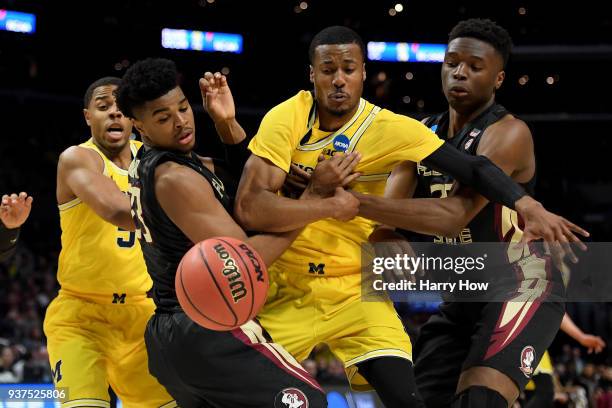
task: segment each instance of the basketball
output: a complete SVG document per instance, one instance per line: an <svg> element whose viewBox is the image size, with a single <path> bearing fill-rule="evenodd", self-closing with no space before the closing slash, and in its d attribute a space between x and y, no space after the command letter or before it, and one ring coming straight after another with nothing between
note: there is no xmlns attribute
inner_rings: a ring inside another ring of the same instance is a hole
<svg viewBox="0 0 612 408"><path fill-rule="evenodd" d="M185 254L177 269L175 284L177 297L183 310L193 321L206 328L219 331L229 331L242 325L254 317L265 303L269 282L264 262L251 246L237 239L226 237L218 237L206 240L196 244Z"/></svg>

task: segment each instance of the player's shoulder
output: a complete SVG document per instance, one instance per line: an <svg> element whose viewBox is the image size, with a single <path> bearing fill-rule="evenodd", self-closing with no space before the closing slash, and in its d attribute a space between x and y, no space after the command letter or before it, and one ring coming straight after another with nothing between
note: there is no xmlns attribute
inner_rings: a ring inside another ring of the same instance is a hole
<svg viewBox="0 0 612 408"><path fill-rule="evenodd" d="M507 114L496 122L488 127L483 134L483 138L494 136L495 137L502 137L509 141L517 142L522 140L525 141L532 138L531 132L527 124L522 120L511 114Z"/></svg>
<svg viewBox="0 0 612 408"><path fill-rule="evenodd" d="M269 110L266 116L273 116L277 118L289 118L293 115L302 113L305 110L307 115L313 103L313 99L312 92L301 90L298 93L278 104Z"/></svg>
<svg viewBox="0 0 612 408"><path fill-rule="evenodd" d="M88 168L98 170L102 172L104 168L104 162L102 157L94 150L78 145L73 145L64 150L60 155L58 161L58 168L60 169L67 168L65 169Z"/></svg>

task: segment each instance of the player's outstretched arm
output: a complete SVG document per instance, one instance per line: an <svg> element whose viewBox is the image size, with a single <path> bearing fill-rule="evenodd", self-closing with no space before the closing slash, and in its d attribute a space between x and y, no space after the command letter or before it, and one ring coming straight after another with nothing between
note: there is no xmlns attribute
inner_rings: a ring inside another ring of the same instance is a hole
<svg viewBox="0 0 612 408"><path fill-rule="evenodd" d="M471 186L488 199L514 209L522 216L525 222L523 240L527 242L542 238L547 242L563 244L576 243L583 245L574 232L588 237L588 232L563 218L546 210L540 203L527 195L520 186L484 155L472 156L462 153L448 145L444 145L422 161L429 167L450 175L462 183ZM518 119L510 126L500 128L500 132L512 139L528 137L531 141L531 135L526 125L517 126ZM495 145L506 137L498 137Z"/></svg>
<svg viewBox="0 0 612 408"><path fill-rule="evenodd" d="M126 230L133 231L135 227L130 212L130 201L127 195L123 193L111 179L103 175L103 161L95 152L76 146L72 146L64 151L60 156L58 164L57 183L57 198L59 205L77 198L90 207L99 216L106 221Z"/></svg>
<svg viewBox="0 0 612 408"><path fill-rule="evenodd" d="M250 243L262 257L265 263L269 265L287 249L299 233L299 229L282 233L266 233L247 238L246 234L227 212L216 198L209 183L193 170L175 163L168 162L161 165L156 169L155 184L155 192L161 206L170 218L192 242L196 243L209 238L221 236L233 237ZM334 197L338 205L353 206L353 217L357 211L357 201L348 193L340 188Z"/></svg>
<svg viewBox="0 0 612 408"><path fill-rule="evenodd" d="M329 184L321 185L317 183L310 182L299 200L282 197L277 194L285 181L286 173L281 169L267 160L252 154L245 166L236 197L235 216L242 226L248 230L275 232L282 232L300 228L312 222L331 217L343 221L352 219L353 205L343 208L347 203L340 204L337 199L337 193L332 197L324 198L329 192ZM336 168L342 180L338 181L336 177L331 178L333 186L331 192L335 191L337 186L343 185L345 179L354 177L353 170L357 164L359 157L356 153L326 162L320 171L324 173L329 173L331 168ZM312 175L313 180L319 179L316 175ZM329 183L327 177L324 183Z"/></svg>
<svg viewBox="0 0 612 408"><path fill-rule="evenodd" d="M199 81L202 98L204 108L214 122L216 130L224 144L232 145L240 143L246 138L246 134L244 130L236 120L235 106L232 94L228 84L226 76L218 72L212 73L207 71Z"/></svg>
<svg viewBox="0 0 612 408"><path fill-rule="evenodd" d="M563 317L560 328L567 334L573 338L580 343L580 344L588 349L588 353L590 354L594 351L595 353L599 353L606 347L606 343L601 337L588 334L585 334L573 321L567 313Z"/></svg>

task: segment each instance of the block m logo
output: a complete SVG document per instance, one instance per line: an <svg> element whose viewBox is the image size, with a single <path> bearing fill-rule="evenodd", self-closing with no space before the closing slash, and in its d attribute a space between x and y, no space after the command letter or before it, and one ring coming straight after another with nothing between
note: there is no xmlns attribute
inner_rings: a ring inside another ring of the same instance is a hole
<svg viewBox="0 0 612 408"><path fill-rule="evenodd" d="M314 263L309 263L309 273L322 275L324 274L324 270L325 264L321 263L317 265Z"/></svg>
<svg viewBox="0 0 612 408"><path fill-rule="evenodd" d="M124 293L121 294L113 293L113 299L112 303L115 304L121 303L119 304L125 304L126 294Z"/></svg>
<svg viewBox="0 0 612 408"><path fill-rule="evenodd" d="M61 368L62 360L60 360L56 363L55 368L56 369L51 368L51 370L52 376L55 382L56 383L57 383L62 379Z"/></svg>

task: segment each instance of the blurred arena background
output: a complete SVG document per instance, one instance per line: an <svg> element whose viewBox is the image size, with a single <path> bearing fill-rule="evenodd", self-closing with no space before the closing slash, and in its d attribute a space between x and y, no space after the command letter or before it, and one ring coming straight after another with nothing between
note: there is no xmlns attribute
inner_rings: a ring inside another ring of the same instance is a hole
<svg viewBox="0 0 612 408"><path fill-rule="evenodd" d="M516 44L506 71L506 80L496 99L529 124L534 135L538 165L536 197L549 208L589 230L593 241L612 241L612 173L610 169L612 112L610 68L612 64L612 13L608 6L586 1L568 3L525 1L490 2L385 0L369 1L279 0L267 1L209 0L68 2L0 0L0 9L30 13L36 16L34 33L0 31L0 176L2 192L26 191L35 197L32 215L23 228L18 253L0 267L0 382L51 382L41 325L46 306L58 291L55 276L60 243L59 220L55 197L55 177L58 154L69 145L80 143L90 137L82 113L84 90L95 78L108 75L120 76L131 63L148 56L162 56L175 60L182 74L182 86L196 112L200 153L220 154L220 146L210 121L203 113L196 81L206 70L227 73L238 109L238 119L252 137L265 111L301 89L309 89L307 47L313 35L326 25L345 24L360 33L365 42L447 43L447 34L457 21L472 17L489 17L507 28ZM417 119L447 108L440 86L440 63L366 61L365 99ZM601 355L591 355L564 334L559 334L551 350L557 377L557 407L612 407L612 353L608 347ZM242 34L242 53L192 51L162 48L163 28ZM323 348L303 364L326 386L338 393L334 407L374 407L376 403L369 394L349 394L340 363ZM603 337L609 345L612 341L612 305L583 303L567 305L571 316L583 330ZM412 336L435 308L434 304L402 304L397 306Z"/></svg>

